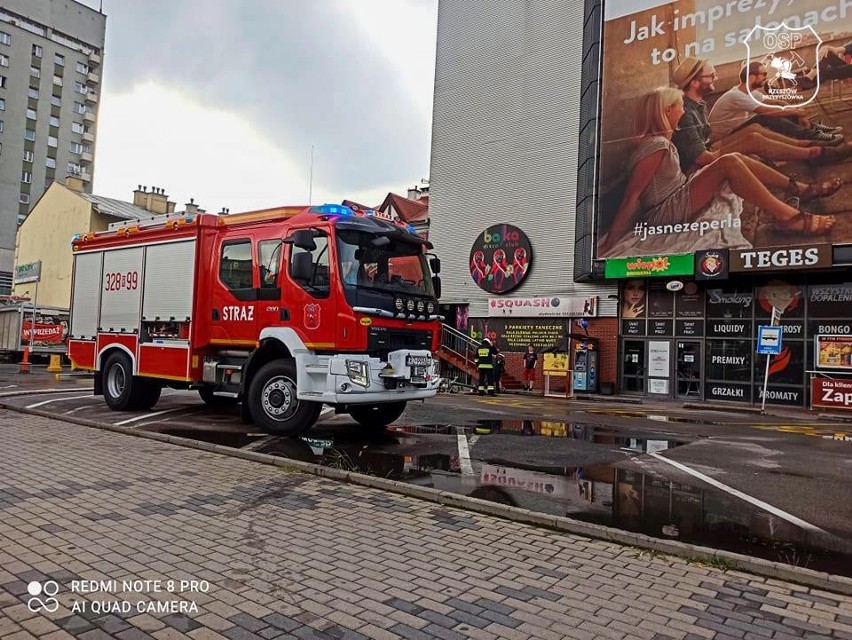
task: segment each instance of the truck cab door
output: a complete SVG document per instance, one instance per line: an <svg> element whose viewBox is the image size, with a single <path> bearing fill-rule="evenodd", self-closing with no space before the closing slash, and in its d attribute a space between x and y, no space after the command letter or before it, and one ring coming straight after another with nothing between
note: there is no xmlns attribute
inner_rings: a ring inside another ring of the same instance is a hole
<svg viewBox="0 0 852 640"><path fill-rule="evenodd" d="M287 263L280 281L282 285L282 314L285 309L290 320L280 324L291 325L303 337L307 347L314 350L327 350L335 347L336 306L336 293L332 278L332 240L325 231L314 229L312 233L313 243L304 243L306 230L296 231L287 239Z"/></svg>
<svg viewBox="0 0 852 640"><path fill-rule="evenodd" d="M256 343L258 334L258 288L256 282L255 253L251 237L238 239L225 239L219 242L216 263L216 272L212 289L210 314L211 343L226 346L241 346L252 347Z"/></svg>

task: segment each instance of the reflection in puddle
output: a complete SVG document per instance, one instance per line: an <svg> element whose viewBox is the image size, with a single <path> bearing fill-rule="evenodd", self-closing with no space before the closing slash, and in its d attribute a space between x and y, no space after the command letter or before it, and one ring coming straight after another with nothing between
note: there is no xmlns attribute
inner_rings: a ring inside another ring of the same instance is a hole
<svg viewBox="0 0 852 640"><path fill-rule="evenodd" d="M170 434L240 447L248 445L255 451L420 485L526 509L709 546L852 577L852 546L832 536L805 531L751 504L702 483L694 485L670 479L670 470L661 468L647 455L688 444L691 440L660 433L578 423L519 420L503 420L466 424L394 425L385 432L368 438L356 430L319 425L305 438L276 438L225 432L174 431ZM460 434L468 446L471 466L463 466L458 443Z"/></svg>

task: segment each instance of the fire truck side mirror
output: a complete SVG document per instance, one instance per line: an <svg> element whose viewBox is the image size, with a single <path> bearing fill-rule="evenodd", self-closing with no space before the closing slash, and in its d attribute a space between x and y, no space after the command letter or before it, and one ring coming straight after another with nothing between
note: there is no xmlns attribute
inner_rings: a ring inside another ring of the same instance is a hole
<svg viewBox="0 0 852 640"><path fill-rule="evenodd" d="M293 280L308 282L313 278L313 258L312 253L302 252L292 255L291 276Z"/></svg>
<svg viewBox="0 0 852 640"><path fill-rule="evenodd" d="M439 258L435 256L432 256L429 261L429 263L432 273L436 275L440 273L441 267L441 263Z"/></svg>
<svg viewBox="0 0 852 640"><path fill-rule="evenodd" d="M287 241L292 243L296 247L311 252L316 249L316 244L314 240L314 235L312 230L308 229L301 229L296 231L289 237Z"/></svg>
<svg viewBox="0 0 852 640"><path fill-rule="evenodd" d="M432 282L433 288L436 299L440 299L441 295L441 279L437 276L432 276Z"/></svg>

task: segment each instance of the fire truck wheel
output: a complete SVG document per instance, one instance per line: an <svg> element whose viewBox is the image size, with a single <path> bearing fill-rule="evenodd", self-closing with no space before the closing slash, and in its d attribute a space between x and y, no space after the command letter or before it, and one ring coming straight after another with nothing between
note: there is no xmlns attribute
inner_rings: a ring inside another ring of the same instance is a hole
<svg viewBox="0 0 852 640"><path fill-rule="evenodd" d="M144 382L132 375L132 364L130 358L123 352L115 351L107 360L103 369L103 392L106 403L113 411L126 411L138 408L143 398Z"/></svg>
<svg viewBox="0 0 852 640"><path fill-rule="evenodd" d="M272 434L284 436L295 436L306 431L312 427L318 418L322 407L322 403L301 401L296 396L296 376L295 365L292 360L276 360L265 365L259 370L250 383L247 400L250 411L255 424Z"/></svg>
<svg viewBox="0 0 852 640"><path fill-rule="evenodd" d="M162 385L155 380L140 378L135 381L142 384L143 391L138 406L139 409L150 409L157 403L160 397L162 389Z"/></svg>
<svg viewBox="0 0 852 640"><path fill-rule="evenodd" d="M351 417L357 421L360 425L370 428L383 428L398 419L403 413L406 407L406 402L394 402L374 405L362 405L350 406L349 411Z"/></svg>
<svg viewBox="0 0 852 640"><path fill-rule="evenodd" d="M239 398L234 398L222 396L215 396L213 393L213 387L209 386L205 386L198 389L199 394L204 403L212 407L222 407L235 405L239 402Z"/></svg>

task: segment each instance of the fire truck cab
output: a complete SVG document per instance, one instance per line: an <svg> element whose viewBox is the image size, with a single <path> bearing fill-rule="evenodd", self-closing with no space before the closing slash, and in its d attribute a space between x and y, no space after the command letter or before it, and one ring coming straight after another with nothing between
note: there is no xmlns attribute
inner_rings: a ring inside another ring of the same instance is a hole
<svg viewBox="0 0 852 640"><path fill-rule="evenodd" d="M401 220L340 205L323 205L226 216L207 214L173 215L112 225L107 231L77 236L73 239L74 269L68 355L78 367L95 371L95 394L103 394L109 407L119 411L151 408L158 400L163 386L196 389L208 406L242 403L243 416L270 433L294 436L311 428L325 403L351 415L360 424L372 427L388 425L402 414L408 401L435 396L439 382L434 357L440 335L438 258L426 259L431 245Z"/></svg>

